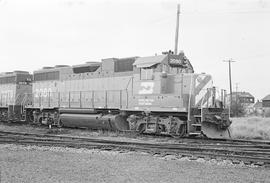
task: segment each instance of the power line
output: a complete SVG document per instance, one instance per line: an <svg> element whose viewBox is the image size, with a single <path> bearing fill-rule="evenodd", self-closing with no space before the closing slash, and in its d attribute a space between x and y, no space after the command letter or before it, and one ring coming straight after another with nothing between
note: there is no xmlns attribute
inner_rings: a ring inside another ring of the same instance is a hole
<svg viewBox="0 0 270 183"><path fill-rule="evenodd" d="M263 14L267 13L266 14L270 13L270 9L265 10L265 9L263 10L237 10L233 11L235 10L229 11L224 10L216 11L194 11L186 10L188 11L183 11L184 14L213 14L211 15L216 14Z"/></svg>

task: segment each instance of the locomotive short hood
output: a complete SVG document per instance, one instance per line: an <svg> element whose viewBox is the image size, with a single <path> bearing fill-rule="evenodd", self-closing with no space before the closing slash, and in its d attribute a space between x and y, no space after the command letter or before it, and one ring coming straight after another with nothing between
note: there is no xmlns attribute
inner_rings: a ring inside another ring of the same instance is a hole
<svg viewBox="0 0 270 183"><path fill-rule="evenodd" d="M188 69L189 72L192 73L194 72L193 67L190 62L184 54L182 51L179 55L168 54L162 55L151 56L145 57L141 57L137 58L133 64L135 66L138 68L148 68L153 66L157 64L161 64L161 63L172 66L173 67L178 67Z"/></svg>

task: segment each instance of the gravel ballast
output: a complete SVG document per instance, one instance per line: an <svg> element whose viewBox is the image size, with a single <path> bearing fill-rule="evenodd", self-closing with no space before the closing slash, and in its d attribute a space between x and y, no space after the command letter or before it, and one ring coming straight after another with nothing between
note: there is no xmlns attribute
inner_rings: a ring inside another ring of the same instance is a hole
<svg viewBox="0 0 270 183"><path fill-rule="evenodd" d="M270 182L270 168L246 166L242 164L234 165L229 162L206 161L202 159L191 161L185 158L166 157L154 156L146 153L132 152L127 152L92 150L55 147L43 147L2 144L0 147L0 159L1 183L8 182L99 182L117 183L122 182L208 182Z"/></svg>

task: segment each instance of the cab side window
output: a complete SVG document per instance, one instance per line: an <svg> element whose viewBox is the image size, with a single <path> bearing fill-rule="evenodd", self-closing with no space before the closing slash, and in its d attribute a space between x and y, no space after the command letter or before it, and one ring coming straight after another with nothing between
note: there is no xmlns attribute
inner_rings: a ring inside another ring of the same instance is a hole
<svg viewBox="0 0 270 183"><path fill-rule="evenodd" d="M177 74L181 73L181 69L176 67L172 67L171 66L170 71L172 74Z"/></svg>
<svg viewBox="0 0 270 183"><path fill-rule="evenodd" d="M154 69L152 68L141 68L140 71L140 79L143 80L153 80L154 78Z"/></svg>
<svg viewBox="0 0 270 183"><path fill-rule="evenodd" d="M161 72L167 72L165 73L169 72L169 66L165 64L162 64L161 67Z"/></svg>

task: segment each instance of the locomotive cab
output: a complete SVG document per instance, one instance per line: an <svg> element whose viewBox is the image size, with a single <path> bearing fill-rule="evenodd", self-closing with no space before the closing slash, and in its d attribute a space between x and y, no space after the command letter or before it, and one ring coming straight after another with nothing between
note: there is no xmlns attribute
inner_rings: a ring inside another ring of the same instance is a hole
<svg viewBox="0 0 270 183"><path fill-rule="evenodd" d="M132 91L133 95L132 104L131 108L139 110L149 111L171 111L186 112L185 104L187 101L184 96L188 94L190 82L189 78L194 71L188 59L187 60L183 53L179 55L166 54L157 56L145 57L137 58L133 65L137 68L138 72L133 73L133 89Z"/></svg>

